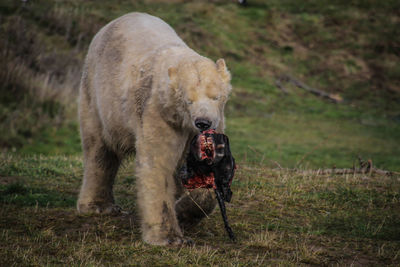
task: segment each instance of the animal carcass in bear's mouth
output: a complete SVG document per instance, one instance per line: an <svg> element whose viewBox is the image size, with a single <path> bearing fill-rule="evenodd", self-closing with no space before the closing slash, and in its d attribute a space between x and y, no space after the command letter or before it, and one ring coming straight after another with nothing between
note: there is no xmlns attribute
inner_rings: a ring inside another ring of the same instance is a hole
<svg viewBox="0 0 400 267"><path fill-rule="evenodd" d="M193 138L190 145L190 150L185 164L180 171L180 175L183 184L189 191L198 188L213 188L219 205L226 230L231 240L235 240L234 234L227 220L226 210L224 201L230 202L232 196L232 192L230 188L236 167L235 162L230 150L229 141L228 137L224 134L218 133L214 130L208 130L202 132Z"/></svg>

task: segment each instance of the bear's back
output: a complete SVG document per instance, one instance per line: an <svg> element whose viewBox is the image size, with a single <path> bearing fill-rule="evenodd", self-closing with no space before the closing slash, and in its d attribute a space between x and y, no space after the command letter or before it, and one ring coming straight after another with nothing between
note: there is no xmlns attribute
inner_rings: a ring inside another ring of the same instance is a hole
<svg viewBox="0 0 400 267"><path fill-rule="evenodd" d="M171 45L187 46L179 37L171 26L159 18L150 15L145 13L134 12L125 15L111 22L102 28L95 37L92 44L99 53L95 53L102 55L101 51L103 47L110 43L113 43L112 47L116 47L115 42L119 43L118 47L125 46L124 53L132 53L138 56L148 55L155 51Z"/></svg>

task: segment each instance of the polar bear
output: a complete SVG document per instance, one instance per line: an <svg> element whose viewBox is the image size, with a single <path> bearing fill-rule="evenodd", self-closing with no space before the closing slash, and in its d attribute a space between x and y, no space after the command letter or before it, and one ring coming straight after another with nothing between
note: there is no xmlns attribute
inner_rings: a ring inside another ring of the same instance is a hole
<svg viewBox="0 0 400 267"><path fill-rule="evenodd" d="M159 18L143 13L130 13L110 22L97 33L90 45L83 69L80 88L79 109L80 129L84 159L84 175L77 205L78 211L82 213L114 213L120 210L115 204L112 190L115 177L122 160L130 154L135 154L135 161L137 200L141 222L142 237L145 242L157 245L180 244L187 242L183 235L181 227L195 224L206 214L212 212L216 204L213 194L205 189L197 189L188 194L176 178L177 174L187 155L190 140L201 131L213 128L222 133L224 129L224 107L231 90L230 81L231 77L223 59L219 59L216 63L192 50L180 39L172 28Z"/></svg>

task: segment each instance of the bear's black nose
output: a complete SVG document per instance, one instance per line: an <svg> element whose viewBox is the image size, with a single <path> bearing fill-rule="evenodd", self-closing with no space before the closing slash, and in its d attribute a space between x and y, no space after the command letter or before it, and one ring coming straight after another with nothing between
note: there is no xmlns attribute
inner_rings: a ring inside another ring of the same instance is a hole
<svg viewBox="0 0 400 267"><path fill-rule="evenodd" d="M195 125L199 130L204 131L210 128L211 126L211 122L209 120L201 118L195 120Z"/></svg>

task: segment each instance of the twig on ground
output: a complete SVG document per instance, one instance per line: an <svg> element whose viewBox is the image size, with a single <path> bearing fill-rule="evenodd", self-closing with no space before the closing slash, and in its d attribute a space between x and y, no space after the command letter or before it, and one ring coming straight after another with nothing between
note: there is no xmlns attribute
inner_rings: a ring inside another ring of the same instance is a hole
<svg viewBox="0 0 400 267"><path fill-rule="evenodd" d="M287 89L282 85L281 81L289 82L300 88L305 90L313 94L321 97L326 98L336 103L339 103L343 101L342 97L340 95L327 93L325 92L309 86L295 78L289 75L281 75L275 82L275 83L279 89L280 88L286 95L288 93Z"/></svg>
<svg viewBox="0 0 400 267"><path fill-rule="evenodd" d="M371 158L366 161L362 160L359 156L359 161L360 167L358 168L357 169L354 165L353 168L345 168L341 169L333 168L329 169L307 170L293 169L289 169L287 170L291 171L305 175L327 175L331 174L334 175L357 174L377 174L386 176L399 175L400 173L398 172L389 171L376 168L373 167Z"/></svg>
<svg viewBox="0 0 400 267"><path fill-rule="evenodd" d="M275 81L276 86L280 89L281 89L281 90L284 94L288 94L289 93L287 89L283 86L281 82L283 80L279 78Z"/></svg>
<svg viewBox="0 0 400 267"><path fill-rule="evenodd" d="M373 168L368 171L364 169L359 168L353 169L349 168L341 169L331 168L333 169L327 169L309 170L289 169L290 171L294 171L294 172L303 174L308 175L312 174L323 175L333 174L334 175L357 174L377 174L387 176L391 176L394 174L398 174L400 173L390 171Z"/></svg>

